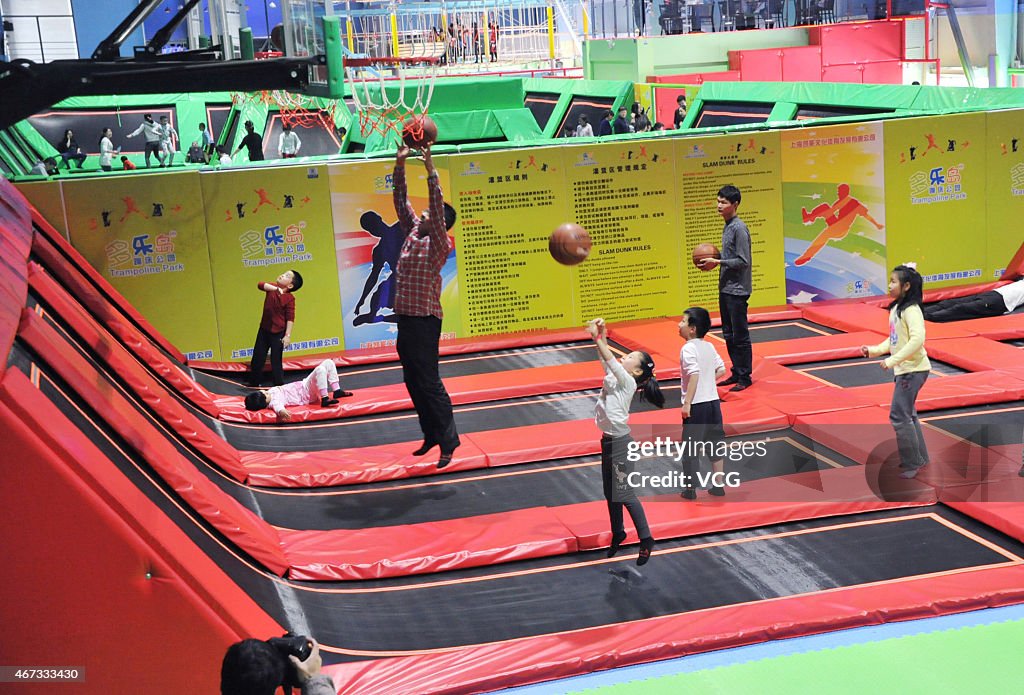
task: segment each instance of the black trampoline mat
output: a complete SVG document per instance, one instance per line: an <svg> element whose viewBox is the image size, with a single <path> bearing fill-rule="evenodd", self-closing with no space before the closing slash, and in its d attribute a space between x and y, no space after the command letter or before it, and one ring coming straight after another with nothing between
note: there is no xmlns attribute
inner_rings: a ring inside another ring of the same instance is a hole
<svg viewBox="0 0 1024 695"><path fill-rule="evenodd" d="M439 361L439 369L442 379L503 371L577 363L597 360L597 354L592 342L586 341L577 341L565 344L532 346L457 355L442 356ZM381 363L338 368L339 377L343 388L354 391L365 388L402 383L402 366L395 360ZM241 395L251 390L240 383L247 378L247 372L204 372L193 368L196 381L212 392L224 395ZM285 372L285 382L297 381L307 377L311 370L289 370ZM616 354L626 354L630 351L610 340L609 345ZM270 385L270 373L264 373L264 384Z"/></svg>
<svg viewBox="0 0 1024 695"><path fill-rule="evenodd" d="M806 320L799 319L787 321L775 321L760 323L749 323L751 343L771 342L837 334L841 331ZM723 331L719 328L711 330L710 334L721 340Z"/></svg>
<svg viewBox="0 0 1024 695"><path fill-rule="evenodd" d="M1024 339L1012 339L1014 340L1001 341L1014 346L1024 348Z"/></svg>
<svg viewBox="0 0 1024 695"><path fill-rule="evenodd" d="M338 488L323 488L312 491L270 491L248 488L229 482L221 487L273 525L293 529L319 529L386 527L486 515L539 507L558 507L603 499L600 457L582 457L470 471L440 479L406 480ZM764 435L729 438L730 442L766 440L767 455L726 462L725 471L737 474L741 484L764 478L851 465L856 463L794 432L788 430ZM682 467L670 459L662 460L642 460L634 465L638 474L649 476L659 476ZM676 494L682 490L650 486L635 490L642 497Z"/></svg>
<svg viewBox="0 0 1024 695"><path fill-rule="evenodd" d="M879 365L881 358L866 359L862 358L845 359L786 365L792 369L808 375L827 384L847 388L893 382L894 374L892 370L883 370ZM967 371L945 362L930 359L932 370L929 379L958 374L968 373Z"/></svg>
<svg viewBox="0 0 1024 695"><path fill-rule="evenodd" d="M932 411L919 415L921 422L981 446L998 446L1020 444L1024 430L1024 401L1013 401L966 408Z"/></svg>

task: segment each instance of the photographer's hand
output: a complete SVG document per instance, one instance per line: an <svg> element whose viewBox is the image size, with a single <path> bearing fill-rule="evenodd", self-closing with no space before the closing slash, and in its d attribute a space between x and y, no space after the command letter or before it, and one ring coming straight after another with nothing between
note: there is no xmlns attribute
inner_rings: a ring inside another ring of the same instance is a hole
<svg viewBox="0 0 1024 695"><path fill-rule="evenodd" d="M294 668L300 683L304 684L313 677L320 674L322 663L322 659L319 652L319 646L315 639L310 638L309 640L312 647L310 655L305 661L300 661L295 655L289 655L289 659Z"/></svg>

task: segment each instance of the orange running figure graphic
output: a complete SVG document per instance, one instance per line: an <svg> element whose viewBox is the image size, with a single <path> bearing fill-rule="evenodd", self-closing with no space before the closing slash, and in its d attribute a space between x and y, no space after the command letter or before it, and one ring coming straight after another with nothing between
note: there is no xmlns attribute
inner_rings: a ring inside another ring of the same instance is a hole
<svg viewBox="0 0 1024 695"><path fill-rule="evenodd" d="M848 184L839 184L837 188L838 199L834 204L822 203L809 212L804 208L800 209L804 224L808 225L819 219L825 220L826 228L813 240L808 248L794 263L798 266L804 265L821 251L829 241L843 239L848 234L853 223L859 217L863 217L873 224L879 231L884 227L870 215L867 208L858 200L850 196L850 188Z"/></svg>

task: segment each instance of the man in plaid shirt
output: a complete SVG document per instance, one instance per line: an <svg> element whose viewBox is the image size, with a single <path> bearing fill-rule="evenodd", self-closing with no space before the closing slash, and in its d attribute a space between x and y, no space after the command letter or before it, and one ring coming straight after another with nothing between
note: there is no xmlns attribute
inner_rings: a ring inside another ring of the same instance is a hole
<svg viewBox="0 0 1024 695"><path fill-rule="evenodd" d="M451 249L448 231L455 223L456 211L443 200L438 173L433 164L429 147L422 148L424 164L427 172L429 207L418 218L408 199L405 162L411 150L403 145L397 153L393 179L395 208L401 230L405 237L396 270L396 293L394 308L398 318L397 352L403 368L403 378L416 411L424 438L421 447L412 453L417 456L424 455L435 446L440 446L439 469L450 463L454 450L460 443L454 420L451 401L440 377L438 368L439 344L443 314L440 301L441 289L441 270Z"/></svg>

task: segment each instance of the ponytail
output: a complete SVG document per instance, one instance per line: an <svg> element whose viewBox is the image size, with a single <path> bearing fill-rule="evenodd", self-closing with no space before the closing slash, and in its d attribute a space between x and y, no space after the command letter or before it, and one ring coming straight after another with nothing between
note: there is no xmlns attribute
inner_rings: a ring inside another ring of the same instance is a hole
<svg viewBox="0 0 1024 695"><path fill-rule="evenodd" d="M655 365L650 355L646 352L640 350L641 360L640 367L642 371L640 375L636 378L637 385L637 389L640 393L640 398L660 408L664 406L665 398L655 377Z"/></svg>

